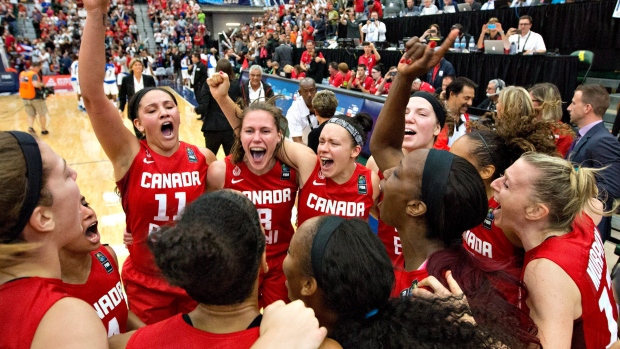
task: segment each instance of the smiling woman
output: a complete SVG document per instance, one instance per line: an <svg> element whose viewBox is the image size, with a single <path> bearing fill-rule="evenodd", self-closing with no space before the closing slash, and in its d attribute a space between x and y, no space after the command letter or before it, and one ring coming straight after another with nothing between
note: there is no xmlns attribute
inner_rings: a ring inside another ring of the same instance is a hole
<svg viewBox="0 0 620 349"><path fill-rule="evenodd" d="M205 179L208 165L216 159L211 151L179 141L180 114L175 97L165 89L155 88L144 88L137 92L129 102L128 113L136 129L145 134L146 140L139 141L124 125L115 107L107 100L101 82L103 78L105 59L104 46L100 44L105 32L104 24L100 19L105 15L106 1L85 4L87 15L81 48L80 63L82 96L94 131L106 154L110 158L126 215L127 232L133 236L133 243L129 248L130 255L124 263L122 275L131 310L148 325L181 312L193 310L196 304L182 289L170 286L161 276L153 261L153 256L146 244L149 233L160 226L174 223L186 205L202 195L206 188L205 180L193 181L179 188L174 185L144 185L144 178L152 178L154 183L156 175L164 174L171 178L176 174L182 178L189 173L191 178Z"/></svg>
<svg viewBox="0 0 620 349"><path fill-rule="evenodd" d="M294 232L291 222L291 216L298 188L298 177L295 170L275 158L275 154L281 148L283 140L283 116L279 108L267 102L258 101L251 104L242 115L240 127L236 131L235 142L230 155L211 164L207 174L207 179L209 190L226 188L240 191L250 199L258 211L267 241L266 249L268 269L259 280L259 306L264 307L278 300L288 301L282 265L283 260Z"/></svg>

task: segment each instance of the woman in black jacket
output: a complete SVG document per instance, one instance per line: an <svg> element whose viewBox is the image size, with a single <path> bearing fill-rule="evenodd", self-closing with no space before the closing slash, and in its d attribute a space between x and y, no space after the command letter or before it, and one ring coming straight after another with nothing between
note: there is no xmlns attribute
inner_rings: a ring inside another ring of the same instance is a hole
<svg viewBox="0 0 620 349"><path fill-rule="evenodd" d="M212 96L208 84L204 84L200 96L199 104L195 109L195 113L200 114L203 121L203 125L201 129L205 138L206 147L216 154L222 145L226 156L229 154L235 139L234 132L217 102ZM230 77L234 77L233 68L230 62L226 59L219 59L216 65L216 72L225 72ZM231 80L228 94L233 101L240 100L241 94L238 80Z"/></svg>
<svg viewBox="0 0 620 349"><path fill-rule="evenodd" d="M129 67L131 74L123 78L122 81L119 94L119 109L122 114L126 104L133 96L137 92L144 88L151 87L156 87L155 81L153 77L149 75L142 74L144 67L141 60L137 58L135 58L130 61ZM134 126L134 131L138 139L143 139L144 135ZM135 120L131 120L133 124Z"/></svg>

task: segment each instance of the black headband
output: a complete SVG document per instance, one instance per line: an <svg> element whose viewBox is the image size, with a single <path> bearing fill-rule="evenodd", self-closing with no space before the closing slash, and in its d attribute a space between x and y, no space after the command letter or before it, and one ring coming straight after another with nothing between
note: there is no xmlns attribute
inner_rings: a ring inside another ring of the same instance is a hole
<svg viewBox="0 0 620 349"><path fill-rule="evenodd" d="M328 123L333 123L341 126L347 130L350 133L356 144L363 148L364 144L363 138L361 134L354 125L353 125L343 118L339 117L333 117L329 119Z"/></svg>
<svg viewBox="0 0 620 349"><path fill-rule="evenodd" d="M12 228L8 236L2 240L5 243L9 243L15 240L22 232L37 205L39 201L42 182L43 164L39 146L34 137L28 133L17 131L8 131L12 136L16 138L23 154L26 164L27 189L25 198L16 223Z"/></svg>
<svg viewBox="0 0 620 349"><path fill-rule="evenodd" d="M337 216L328 216L321 224L313 240L311 252L311 261L314 277L319 285L320 285L322 263L327 245L334 232L345 219Z"/></svg>
<svg viewBox="0 0 620 349"><path fill-rule="evenodd" d="M422 179L422 201L426 204L428 221L430 229L437 229L437 218L441 211L446 190L450 171L454 158L454 154L442 150L430 149L427 158L425 162Z"/></svg>
<svg viewBox="0 0 620 349"><path fill-rule="evenodd" d="M423 98L428 101L431 105L433 109L440 124L440 128L443 128L445 123L446 118L446 114L445 110L435 96L427 92L421 91L415 93L410 97L419 97Z"/></svg>

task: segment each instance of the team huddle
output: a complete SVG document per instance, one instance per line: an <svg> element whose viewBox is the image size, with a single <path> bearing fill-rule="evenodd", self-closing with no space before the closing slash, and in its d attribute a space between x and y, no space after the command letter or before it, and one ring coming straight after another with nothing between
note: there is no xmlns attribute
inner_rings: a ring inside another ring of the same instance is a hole
<svg viewBox="0 0 620 349"><path fill-rule="evenodd" d="M617 308L598 225L613 209L600 198L597 182L602 170L579 166L559 157L556 144L557 128L536 116L527 90L513 86L501 91L494 125L473 125L445 151L432 148L441 132L455 132L453 118L434 95L420 91L408 98L412 81L438 63L457 36L454 31L439 48L411 38L370 140L365 116L335 116L322 123L317 153L305 145L285 139L284 115L270 100L259 100L241 108L229 97L230 77L219 71L207 80L210 92L235 132L235 143L228 157L219 161L211 150L179 141L180 115L175 95L163 88L144 88L136 92L127 105L135 129L146 136L141 140L125 127L101 82L105 78L104 17L108 4L106 0L88 0L83 3L88 12L79 60L81 96L95 133L111 163L126 219L125 241L130 251L120 274L114 250L100 243L97 216L75 185L76 174L46 143L19 131L0 132L0 149L3 222L0 229L0 347L178 348L389 348L422 347L445 348L607 347L617 342ZM578 88L571 109L588 102L597 89L586 85ZM355 160L368 142L373 156L364 167ZM368 220L377 220L376 233L369 227ZM291 215L297 205L296 229Z"/></svg>

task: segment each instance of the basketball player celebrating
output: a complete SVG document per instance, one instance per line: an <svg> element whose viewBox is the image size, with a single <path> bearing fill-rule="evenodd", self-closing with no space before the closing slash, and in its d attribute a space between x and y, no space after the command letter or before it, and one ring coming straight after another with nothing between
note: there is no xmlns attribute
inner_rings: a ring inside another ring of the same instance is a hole
<svg viewBox="0 0 620 349"><path fill-rule="evenodd" d="M275 158L274 154L281 148L283 140L283 132L280 121L284 119L280 110L270 103L259 101L246 108L240 122L240 130L236 134L236 139L231 154L224 159L212 163L208 171L207 180L210 190L226 188L238 190L248 197L256 207L266 236L266 248L268 271L260 274L259 283L259 306L264 307L278 300L288 301L285 279L282 269L282 263L294 232L291 220L292 210L295 203L298 187L296 171Z"/></svg>
<svg viewBox="0 0 620 349"><path fill-rule="evenodd" d="M133 313L128 311L127 304L124 298L116 255L111 247L101 245L96 213L82 196L82 226L84 234L75 239L61 250L59 255L60 259L63 284L63 289L71 296L81 299L92 305L106 328L108 337L145 326Z"/></svg>
<svg viewBox="0 0 620 349"><path fill-rule="evenodd" d="M122 276L130 308L141 320L148 324L160 321L183 311L193 310L197 304L182 289L169 285L162 277L147 246L148 235L160 226L173 223L180 215L185 206L203 193L206 188L205 179L208 165L216 159L211 151L179 141L180 116L175 97L167 90L156 88L145 88L136 93L129 102L128 113L136 128L146 134L146 140L140 141L124 126L115 109L104 93L102 84L105 62L104 46L100 44L104 37L108 0L86 0L84 4L87 14L80 55L80 82L85 105L95 133L114 168L114 176L121 195L123 208L126 214L126 229L133 237L133 243L129 248L130 255L124 263Z"/></svg>
<svg viewBox="0 0 620 349"><path fill-rule="evenodd" d="M311 217L324 215L336 215L345 218L355 217L367 220L371 209L379 194L378 175L355 161L366 141L366 134L372 124L372 120L353 118L337 116L327 121L321 133L317 155L307 146L286 140L282 144L281 150L275 156L299 172L299 192L298 226ZM240 126L240 120L237 115L242 115L241 111L227 95L229 82L225 73L220 72L207 80L213 95L234 129Z"/></svg>

